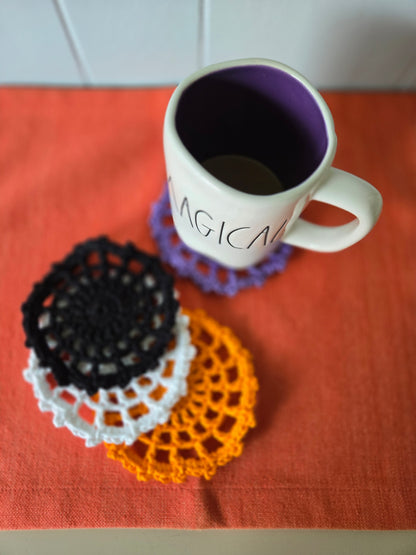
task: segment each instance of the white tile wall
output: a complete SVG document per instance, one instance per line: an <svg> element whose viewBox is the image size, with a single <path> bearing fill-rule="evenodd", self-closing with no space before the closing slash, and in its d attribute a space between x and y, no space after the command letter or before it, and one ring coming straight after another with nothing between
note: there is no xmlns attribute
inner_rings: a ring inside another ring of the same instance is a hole
<svg viewBox="0 0 416 555"><path fill-rule="evenodd" d="M226 59L246 57L265 57L275 59L291 65L303 73L319 88L416 88L416 0L269 0L0 0L0 83L117 86L158 85L175 83L200 66Z"/></svg>
<svg viewBox="0 0 416 555"><path fill-rule="evenodd" d="M80 84L82 79L75 61L52 0L0 0L0 83L35 83L52 82L58 84Z"/></svg>
<svg viewBox="0 0 416 555"><path fill-rule="evenodd" d="M210 0L206 62L212 63L224 59L255 56L272 58L292 66L302 73L321 88L336 87L397 87L416 86L416 0L302 0L226 0Z"/></svg>
<svg viewBox="0 0 416 555"><path fill-rule="evenodd" d="M133 1L74 0L66 0L66 9L73 28L82 47L84 60L88 62L89 72L94 83L100 85L107 84L124 85L175 83L178 78L194 71L198 64L198 38L199 4L197 0L137 0Z"/></svg>

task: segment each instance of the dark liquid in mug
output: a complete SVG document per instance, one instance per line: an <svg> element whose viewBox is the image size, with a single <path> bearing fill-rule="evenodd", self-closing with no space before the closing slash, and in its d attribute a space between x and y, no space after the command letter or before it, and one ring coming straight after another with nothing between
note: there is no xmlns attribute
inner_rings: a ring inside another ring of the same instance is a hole
<svg viewBox="0 0 416 555"><path fill-rule="evenodd" d="M269 195L294 187L303 182L318 167L326 152L328 141L325 123L319 107L312 95L297 79L278 69L261 65L247 65L220 70L197 80L184 91L178 104L176 115L176 126L180 139L193 157L216 177L231 187L255 195Z"/></svg>
<svg viewBox="0 0 416 555"><path fill-rule="evenodd" d="M280 192L284 189L283 185L274 173L263 164L251 158L237 155L222 155L210 158L202 163L203 167L222 182L237 190L251 194L262 195L268 195Z"/></svg>

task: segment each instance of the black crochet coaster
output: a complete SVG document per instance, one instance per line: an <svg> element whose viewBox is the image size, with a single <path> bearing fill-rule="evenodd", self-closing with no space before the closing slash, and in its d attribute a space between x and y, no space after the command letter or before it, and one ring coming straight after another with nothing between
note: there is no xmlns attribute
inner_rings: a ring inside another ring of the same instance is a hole
<svg viewBox="0 0 416 555"><path fill-rule="evenodd" d="M23 324L27 339L26 346L33 348L41 366L50 367L59 385L74 385L92 395L100 388L107 389L115 385L125 387L132 378L156 367L160 357L165 351L173 336L173 328L179 304L174 295L173 278L163 270L158 258L141 252L131 243L122 246L110 241L104 236L79 244L61 263L56 263L42 281L35 284L27 300L22 306Z"/></svg>

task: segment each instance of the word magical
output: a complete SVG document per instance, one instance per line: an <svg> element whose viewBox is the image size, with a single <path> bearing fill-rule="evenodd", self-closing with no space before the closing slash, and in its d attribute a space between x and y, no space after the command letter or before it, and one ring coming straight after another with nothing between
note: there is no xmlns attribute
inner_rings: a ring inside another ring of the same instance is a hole
<svg viewBox="0 0 416 555"><path fill-rule="evenodd" d="M214 239L219 245L223 244L227 244L234 249L250 249L254 244L265 246L279 240L283 234L288 220L286 219L281 223L279 227L268 225L261 226L261 229L254 229L250 226L243 226L235 227L225 220L218 221L206 210L192 206L187 196L178 200L173 189L171 177L169 179L169 188L173 202L171 208L182 218L186 219L191 227L197 231L201 236Z"/></svg>

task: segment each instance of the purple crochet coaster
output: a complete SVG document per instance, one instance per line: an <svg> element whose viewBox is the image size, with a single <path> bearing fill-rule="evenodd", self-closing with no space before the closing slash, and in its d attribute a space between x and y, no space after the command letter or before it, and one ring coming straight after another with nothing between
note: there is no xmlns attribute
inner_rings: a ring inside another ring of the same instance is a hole
<svg viewBox="0 0 416 555"><path fill-rule="evenodd" d="M283 243L266 259L255 265L242 270L235 270L226 268L206 257L195 252L185 245L179 237L173 223L167 186L162 195L153 205L150 218L150 225L152 234L158 245L161 259L174 268L179 276L189 278L206 293L211 292L221 295L233 296L240 290L254 286L260 287L268 277L274 274L283 272L286 267L288 259L292 251L292 247Z"/></svg>

